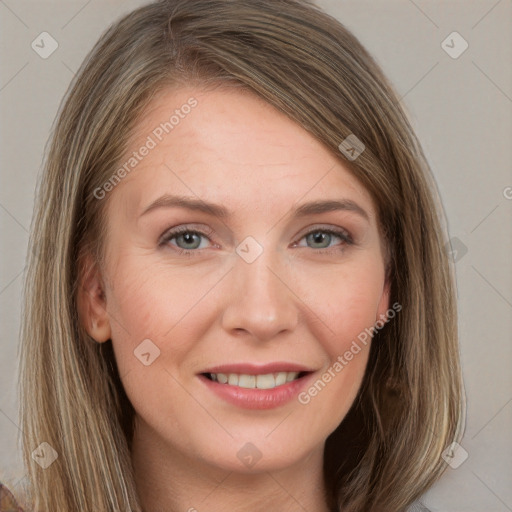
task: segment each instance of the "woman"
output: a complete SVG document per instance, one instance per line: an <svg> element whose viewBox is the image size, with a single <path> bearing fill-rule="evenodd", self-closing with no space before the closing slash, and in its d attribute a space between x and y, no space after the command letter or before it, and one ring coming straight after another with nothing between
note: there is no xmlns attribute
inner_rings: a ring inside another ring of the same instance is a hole
<svg viewBox="0 0 512 512"><path fill-rule="evenodd" d="M154 2L125 16L102 36L77 75L59 114L38 196L30 243L32 250L26 279L21 384L24 455L31 483L30 507L36 510L236 510L404 511L440 476L446 465L441 455L462 434L463 400L458 354L453 276L445 252L441 208L427 163L394 91L362 45L338 22L303 0L173 0Z"/></svg>

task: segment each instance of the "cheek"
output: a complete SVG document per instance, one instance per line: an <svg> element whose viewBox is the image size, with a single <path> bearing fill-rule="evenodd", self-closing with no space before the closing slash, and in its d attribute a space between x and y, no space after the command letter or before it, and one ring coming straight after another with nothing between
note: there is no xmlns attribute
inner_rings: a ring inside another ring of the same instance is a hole
<svg viewBox="0 0 512 512"><path fill-rule="evenodd" d="M134 350L145 340L149 339L157 346L164 356L164 352L177 368L186 366L186 356L195 346L203 331L212 320L211 299L208 293L220 279L218 273L187 272L183 269L176 271L158 262L147 263L148 258L133 256L125 256L117 266L114 277L115 286L107 295L108 312L111 320L112 340L119 366L129 367L138 366L138 362L134 357Z"/></svg>
<svg viewBox="0 0 512 512"><path fill-rule="evenodd" d="M360 335L364 339L364 333L378 321L384 286L384 270L382 261L371 256L365 258L361 258L335 269L331 269L320 275L316 275L314 279L307 277L302 280L302 287L306 301L310 309L322 322L316 322L320 329L315 333L318 339L323 341L324 349L333 360L350 348L352 341L357 340Z"/></svg>
<svg viewBox="0 0 512 512"><path fill-rule="evenodd" d="M134 350L145 340L149 339L157 346L159 350L163 349L161 341L172 328L176 317L179 313L179 307L173 296L181 296L175 291L169 293L168 287L158 278L159 274L152 265L139 266L136 260L127 257L117 266L114 278L115 286L107 296L107 302L112 331L112 340L118 365L126 369L140 363L134 358Z"/></svg>
<svg viewBox="0 0 512 512"><path fill-rule="evenodd" d="M331 272L328 279L318 279L315 286L309 287L308 303L323 321L315 333L315 337L321 344L328 358L317 378L298 398L300 403L304 406L311 428L322 432L324 436L329 435L341 422L348 412L356 397L362 382L367 365L371 341L371 330L378 318L378 311L384 285L384 271L379 261L368 260L367 264L347 266L337 272ZM326 286L321 290L320 283Z"/></svg>
<svg viewBox="0 0 512 512"><path fill-rule="evenodd" d="M117 267L114 278L115 286L107 296L108 311L110 316L112 332L112 343L119 372L127 396L137 412L145 418L152 418L157 410L165 414L159 420L166 422L166 428L177 428L176 412L191 409L190 404L181 389L182 373L186 375L187 359L195 345L197 331L187 333L187 311L193 317L195 311L194 306L200 298L200 290L193 286L187 287L183 280L165 273L165 269L159 268L157 264L148 264L135 257L125 257ZM165 396L173 396L172 405L167 404L168 410L162 407L160 394L154 390L167 390Z"/></svg>

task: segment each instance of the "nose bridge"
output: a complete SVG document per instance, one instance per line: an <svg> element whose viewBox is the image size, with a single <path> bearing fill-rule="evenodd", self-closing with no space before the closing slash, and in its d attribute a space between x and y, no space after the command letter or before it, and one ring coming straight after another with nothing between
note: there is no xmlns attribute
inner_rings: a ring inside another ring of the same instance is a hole
<svg viewBox="0 0 512 512"><path fill-rule="evenodd" d="M268 339L282 331L293 330L297 324L298 314L296 302L287 282L286 274L275 252L270 249L263 249L254 260L244 258L244 254L238 255L235 260L235 266L231 274L230 296L228 298L223 316L223 325L226 330L244 330L261 340ZM243 243L238 247L238 252L245 247Z"/></svg>

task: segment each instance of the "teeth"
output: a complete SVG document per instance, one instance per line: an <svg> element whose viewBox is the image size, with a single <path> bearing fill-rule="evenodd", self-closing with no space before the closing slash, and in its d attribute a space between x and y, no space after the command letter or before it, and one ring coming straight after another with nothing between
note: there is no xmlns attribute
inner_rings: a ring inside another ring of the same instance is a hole
<svg viewBox="0 0 512 512"><path fill-rule="evenodd" d="M249 389L271 389L292 381L298 378L300 372L279 372L275 373L259 375L237 374L232 374L214 373L210 374L211 379L222 384L227 384Z"/></svg>
<svg viewBox="0 0 512 512"><path fill-rule="evenodd" d="M294 380L297 376L290 372L289 371L286 375L286 382L289 382Z"/></svg>
<svg viewBox="0 0 512 512"><path fill-rule="evenodd" d="M280 372L276 374L275 381L276 386L278 386L286 383L287 381L287 372Z"/></svg>
<svg viewBox="0 0 512 512"><path fill-rule="evenodd" d="M275 387L276 385L275 377L271 374L266 374L264 375L258 375L255 380L256 380L256 387L260 389L270 389Z"/></svg>
<svg viewBox="0 0 512 512"><path fill-rule="evenodd" d="M251 375L241 374L238 379L238 385L239 387L248 388L255 388L256 386L256 377L255 375Z"/></svg>

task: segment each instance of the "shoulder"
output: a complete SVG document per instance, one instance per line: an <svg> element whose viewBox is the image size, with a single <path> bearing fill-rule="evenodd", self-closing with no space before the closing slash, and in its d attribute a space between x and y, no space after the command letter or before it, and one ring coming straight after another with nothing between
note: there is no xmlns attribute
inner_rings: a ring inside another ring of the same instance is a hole
<svg viewBox="0 0 512 512"><path fill-rule="evenodd" d="M17 503L14 497L10 491L0 482L0 512L23 512L23 510Z"/></svg>

